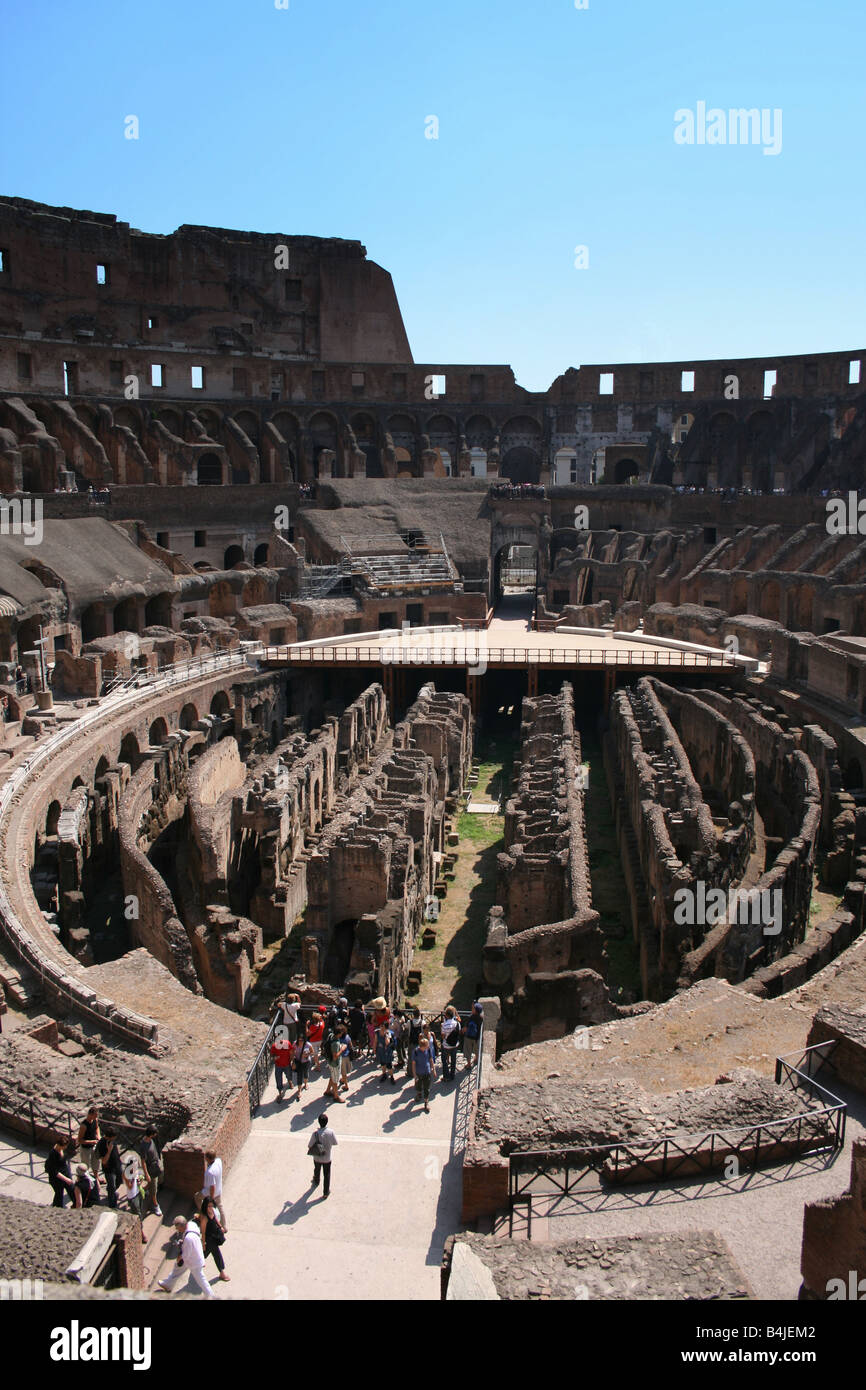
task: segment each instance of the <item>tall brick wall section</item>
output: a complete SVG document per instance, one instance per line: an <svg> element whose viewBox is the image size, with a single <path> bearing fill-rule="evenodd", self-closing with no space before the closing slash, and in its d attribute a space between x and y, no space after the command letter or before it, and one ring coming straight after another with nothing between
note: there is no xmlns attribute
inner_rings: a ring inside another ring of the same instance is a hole
<svg viewBox="0 0 866 1390"><path fill-rule="evenodd" d="M801 1259L802 1283L800 1298L825 1300L831 1297L863 1300L866 1295L866 1141L860 1140L853 1145L850 1189L840 1196L806 1204L805 1208Z"/></svg>

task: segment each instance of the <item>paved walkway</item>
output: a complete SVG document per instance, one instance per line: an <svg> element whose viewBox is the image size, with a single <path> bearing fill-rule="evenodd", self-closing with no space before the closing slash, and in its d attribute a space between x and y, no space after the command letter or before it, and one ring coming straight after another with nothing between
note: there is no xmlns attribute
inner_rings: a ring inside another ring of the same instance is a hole
<svg viewBox="0 0 866 1390"><path fill-rule="evenodd" d="M378 1083L378 1069L365 1061L352 1072L350 1096L344 1105L323 1100L324 1081L312 1078L300 1105L294 1099L278 1105L273 1079L253 1123L252 1130L227 1179L224 1195L231 1228L224 1252L231 1283L213 1285L220 1296L266 1299L308 1298L361 1300L387 1298L438 1300L443 1240L460 1227L462 1149L471 1078L459 1068L456 1081L443 1084L440 1077L431 1089L430 1114L414 1103L414 1085L400 1073L395 1085ZM334 1152L331 1196L327 1200L310 1186L313 1165L305 1150L319 1114L326 1108L339 1142Z"/></svg>

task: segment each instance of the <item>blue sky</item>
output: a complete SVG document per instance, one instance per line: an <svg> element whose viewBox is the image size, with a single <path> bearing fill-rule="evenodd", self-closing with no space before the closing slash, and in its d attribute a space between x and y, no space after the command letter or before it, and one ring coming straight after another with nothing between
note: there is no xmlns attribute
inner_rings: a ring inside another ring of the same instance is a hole
<svg viewBox="0 0 866 1390"><path fill-rule="evenodd" d="M148 0L143 4L44 1L15 9L5 0L3 82L0 91L0 189L7 194L112 213L147 231L168 232L184 222L358 239L393 276L416 361L511 363L524 387L541 391L570 364L854 349L862 345L866 287L863 271L866 7L861 0L591 0L583 11L570 0L294 0L282 11L270 0ZM708 106L782 109L782 150L773 158L754 145L676 145L674 113ZM138 142L123 139L123 119L134 113L141 123ZM574 268L577 245L589 247L589 268ZM428 116L439 118L439 139L424 138Z"/></svg>

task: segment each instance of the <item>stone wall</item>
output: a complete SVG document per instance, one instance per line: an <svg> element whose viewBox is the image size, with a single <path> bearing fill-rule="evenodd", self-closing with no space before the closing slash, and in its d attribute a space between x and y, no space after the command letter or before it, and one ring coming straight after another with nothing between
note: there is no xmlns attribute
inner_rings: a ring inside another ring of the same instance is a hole
<svg viewBox="0 0 866 1390"><path fill-rule="evenodd" d="M801 1266L803 1281L800 1292L801 1299L862 1301L866 1295L866 1141L858 1140L853 1144L850 1188L836 1198L829 1198L805 1204Z"/></svg>

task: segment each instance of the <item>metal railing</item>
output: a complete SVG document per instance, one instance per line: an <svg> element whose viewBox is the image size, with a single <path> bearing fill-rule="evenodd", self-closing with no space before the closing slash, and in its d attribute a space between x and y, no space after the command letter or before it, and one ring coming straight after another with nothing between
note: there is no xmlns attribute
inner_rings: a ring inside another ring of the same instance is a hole
<svg viewBox="0 0 866 1390"><path fill-rule="evenodd" d="M845 1145L847 1105L815 1082L812 1076L780 1056L776 1062L776 1084L806 1091L817 1107L753 1126L730 1126L681 1140L666 1136L657 1140L558 1149L515 1151L509 1155L509 1232L513 1231L514 1211L520 1205L527 1209L527 1237L531 1233L532 1197L554 1193L567 1197L592 1176L614 1182L666 1181L680 1175L717 1173L729 1157L735 1157L741 1167L756 1171L761 1163L837 1151Z"/></svg>
<svg viewBox="0 0 866 1390"><path fill-rule="evenodd" d="M726 653L712 654L649 647L643 650L607 648L550 648L488 647L484 642L457 641L429 646L369 645L303 647L292 645L263 647L260 659L266 663L340 665L451 665L476 664L481 656L489 666L563 666L631 668L664 667L684 669L737 668L737 664Z"/></svg>
<svg viewBox="0 0 866 1390"><path fill-rule="evenodd" d="M9 1092L0 1090L0 1127L16 1133L22 1132L21 1127L9 1121L21 1120L29 1129L31 1141L35 1144L40 1143L40 1129L43 1143L49 1133L60 1138L65 1134L68 1141L75 1141L82 1121L82 1113L67 1109L49 1110L43 1100L26 1097L13 1097ZM145 1133L145 1126L115 1121L102 1109L102 1119L115 1130L118 1137L128 1149L134 1149Z"/></svg>

